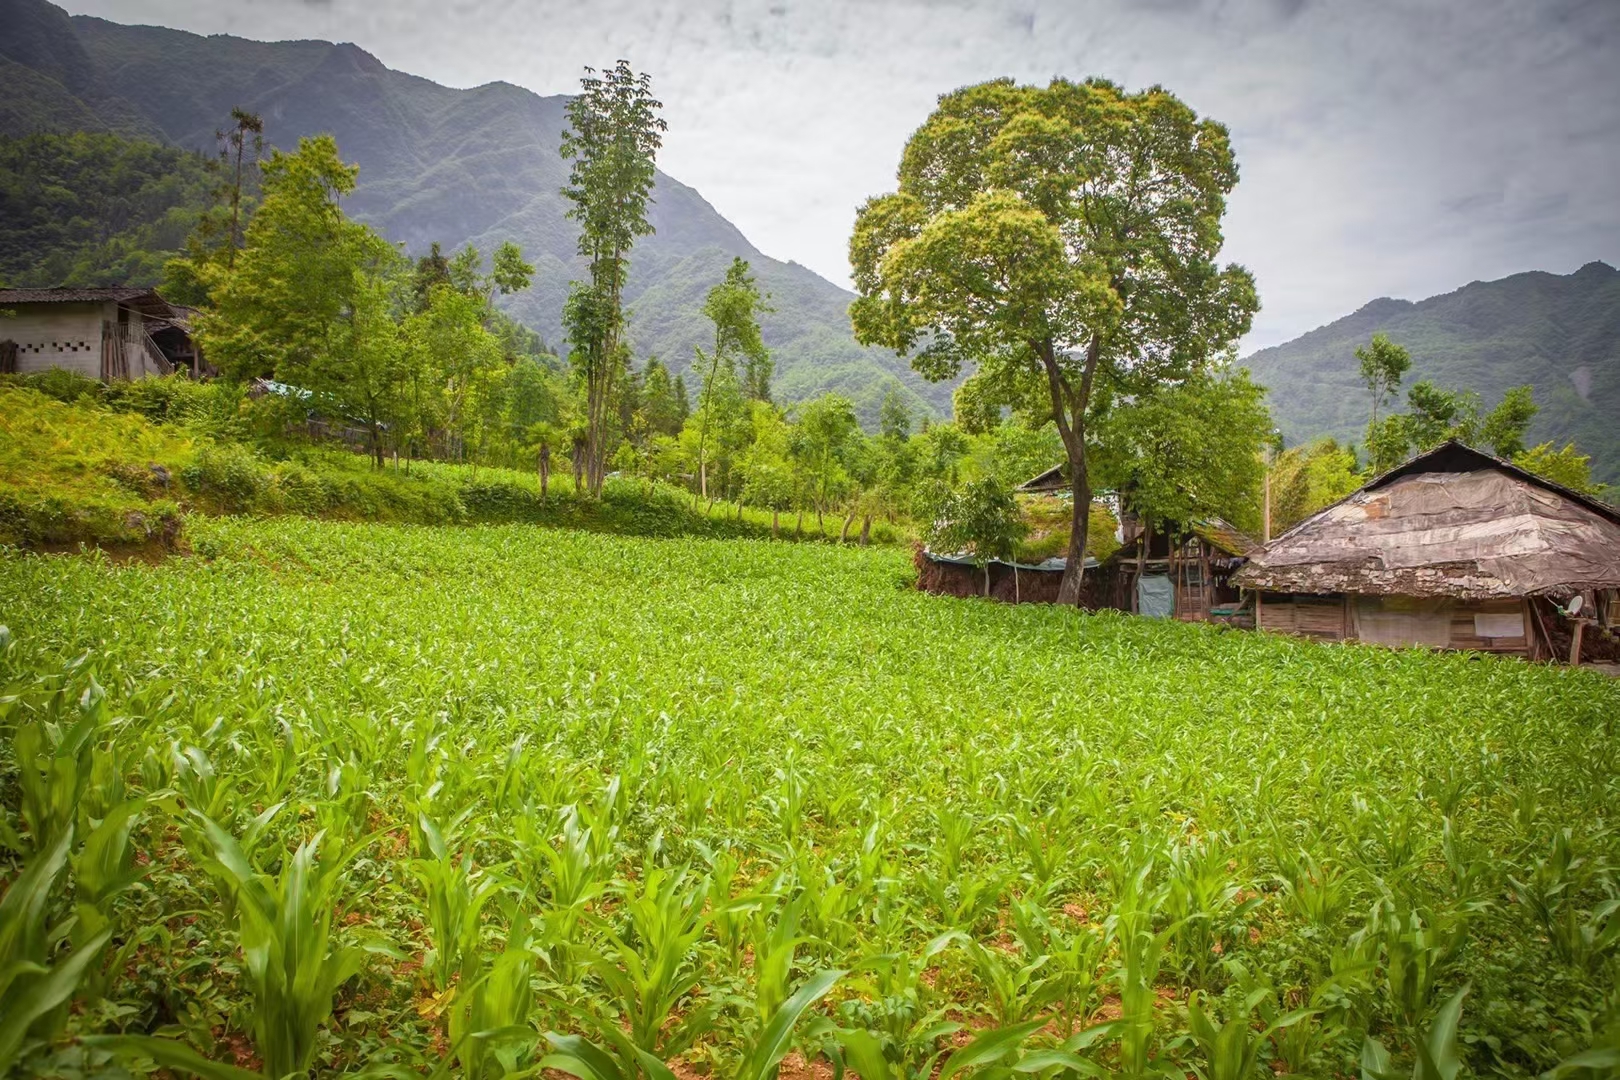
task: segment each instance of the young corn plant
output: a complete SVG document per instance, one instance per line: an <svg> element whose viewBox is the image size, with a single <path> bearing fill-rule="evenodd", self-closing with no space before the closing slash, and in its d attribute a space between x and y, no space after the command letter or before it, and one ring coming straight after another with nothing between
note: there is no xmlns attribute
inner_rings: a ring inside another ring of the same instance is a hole
<svg viewBox="0 0 1620 1080"><path fill-rule="evenodd" d="M1378 942L1381 948L1384 967L1386 1000L1405 1031L1414 1032L1429 1009L1435 993L1453 970L1468 940L1468 930L1464 913L1442 913L1427 909L1398 910L1392 900L1384 899L1375 906L1366 928L1358 933Z"/></svg>
<svg viewBox="0 0 1620 1080"><path fill-rule="evenodd" d="M1107 1035L1118 1043L1119 1065L1117 1077L1138 1080L1149 1077L1179 1076L1178 1068L1155 1038L1154 1031L1158 1000L1156 988L1166 948L1184 924L1173 923L1156 933L1153 928L1156 912L1163 906L1164 890L1145 892L1145 882L1152 869L1151 863L1143 865L1125 884L1118 906L1104 925L1120 956L1114 974L1119 990L1121 1017L1110 1025Z"/></svg>
<svg viewBox="0 0 1620 1080"><path fill-rule="evenodd" d="M1033 1020L1017 1025L987 1029L953 1052L941 1047L916 1063L894 1057L882 1041L866 1030L837 1028L822 1033L824 1055L832 1062L835 1080L840 1080L848 1072L862 1080L949 1080L954 1077L972 1075L992 1080L1024 1075L1048 1074L1057 1069L1088 1069L1091 1064L1064 1051L1025 1052L1024 1044L1045 1021Z"/></svg>
<svg viewBox="0 0 1620 1080"><path fill-rule="evenodd" d="M1229 1018L1218 1027L1205 1010L1202 993L1195 991L1188 998L1188 1029L1202 1059L1194 1068L1200 1080L1252 1080L1259 1070L1262 1054L1270 1047L1273 1036L1279 1031L1298 1025L1313 1015L1312 1010L1294 1010L1260 1025L1256 1023L1256 1011L1275 997L1270 987L1260 987L1248 992Z"/></svg>
<svg viewBox="0 0 1620 1080"><path fill-rule="evenodd" d="M1325 863L1308 850L1300 849L1290 853L1286 861L1281 860L1283 872L1281 894L1284 909L1303 922L1308 929L1317 934L1332 933L1349 909L1351 897L1347 879L1343 871L1331 862Z"/></svg>
<svg viewBox="0 0 1620 1080"><path fill-rule="evenodd" d="M537 812L517 816L515 841L519 864L531 869L531 886L548 900L543 912L545 952L552 973L567 986L576 980L582 946L581 930L587 908L607 889L614 870L610 851L604 853L591 826L584 825L577 807L569 806L562 813L559 836L544 836Z"/></svg>
<svg viewBox="0 0 1620 1080"><path fill-rule="evenodd" d="M655 1053L632 1043L627 1035L611 1023L597 1027L611 1051L580 1036L547 1033L546 1038L554 1050L539 1061L540 1068L552 1069L583 1080L675 1080L674 1074ZM735 1080L777 1080L781 1062L791 1047L793 1031L809 1008L826 995L845 973L835 970L821 972L811 977L770 1014L754 1038L746 1046L738 1063L726 1074Z"/></svg>
<svg viewBox="0 0 1620 1080"><path fill-rule="evenodd" d="M1183 977L1184 985L1208 986L1223 954L1235 941L1245 939L1249 916L1263 903L1258 894L1241 900L1242 887L1232 879L1228 867L1231 851L1201 839L1171 848L1166 867L1165 915L1182 926L1171 942L1173 962Z"/></svg>
<svg viewBox="0 0 1620 1080"><path fill-rule="evenodd" d="M29 839L8 838L12 847L34 854L53 849L59 837L70 834L78 823L81 805L95 770L96 740L105 723L105 695L93 675L76 701L67 685L46 696L42 709L24 711L12 703L12 749L20 795L19 813Z"/></svg>
<svg viewBox="0 0 1620 1080"><path fill-rule="evenodd" d="M946 1018L949 1002L936 1002L937 995L922 975L960 935L947 932L930 941L916 958L905 950L868 957L856 966L848 985L853 995L840 1004L837 1011L844 1031L859 1031L878 1042L879 1050L898 1075L927 1077L943 1050L941 1042L963 1029L963 1024Z"/></svg>
<svg viewBox="0 0 1620 1080"><path fill-rule="evenodd" d="M250 1025L254 1044L264 1063L264 1075L275 1080L308 1073L318 1046L319 1031L330 1017L337 989L361 969L365 954L358 948L333 944L331 930L334 906L344 888L344 870L363 844L318 859L325 837L318 833L285 859L278 878L254 869L236 840L216 823L205 819L201 826L212 847L210 862L223 888L235 896L235 920L243 956L244 976L254 999Z"/></svg>
<svg viewBox="0 0 1620 1080"><path fill-rule="evenodd" d="M626 934L607 934L607 947L597 952L590 966L628 1023L630 1041L637 1049L666 1057L684 1050L707 1022L705 1010L694 1010L676 1031L665 1034L665 1025L678 1004L698 985L699 979L692 952L707 923L702 910L706 890L701 882L692 882L684 871L672 873L658 866L648 869L639 889L626 897L625 907L629 922Z"/></svg>
<svg viewBox="0 0 1620 1080"><path fill-rule="evenodd" d="M423 962L436 990L443 993L450 985L452 976L461 969L465 960L479 955L483 908L501 887L500 879L474 868L470 849L464 850L459 860L454 857L442 832L425 814L419 819L418 827L427 845L427 857L410 860L409 868L423 888L425 903L424 908L431 946Z"/></svg>
<svg viewBox="0 0 1620 1080"><path fill-rule="evenodd" d="M1084 925L1068 931L1057 928L1039 904L1023 899L1015 899L1009 908L1017 935L1028 955L1043 955L1050 958L1050 972L1047 977L1065 1032L1069 1033L1088 1016L1094 1006L1097 991L1096 978L1107 944L1105 937Z"/></svg>
<svg viewBox="0 0 1620 1080"><path fill-rule="evenodd" d="M1463 1001L1469 991L1466 986L1459 990L1440 1007L1432 1025L1425 1031L1419 1032L1414 1040L1414 1059L1410 1073L1403 1076L1401 1071L1392 1067L1390 1055L1380 1042L1369 1037L1364 1043L1360 1060L1362 1080L1416 1080L1456 1080L1464 1072L1457 1045Z"/></svg>
<svg viewBox="0 0 1620 1080"><path fill-rule="evenodd" d="M66 1021L66 1006L89 975L94 962L113 934L106 926L76 946L65 958L58 958L56 944L69 934L69 927L49 922L54 891L68 864L73 832L71 822L44 850L33 854L0 898L0 1077L8 1074L36 1044L43 1043L61 1031Z"/></svg>
<svg viewBox="0 0 1620 1080"><path fill-rule="evenodd" d="M1572 830L1566 828L1555 833L1549 854L1535 861L1529 874L1508 878L1512 895L1546 935L1555 955L1566 965L1594 970L1605 956L1620 947L1620 901L1613 878L1592 869L1587 859L1575 853ZM1596 886L1606 894L1604 899L1588 907L1581 903L1582 893Z"/></svg>
<svg viewBox="0 0 1620 1080"><path fill-rule="evenodd" d="M1014 955L963 937L962 946L977 979L987 996L986 1010L998 1026L1012 1026L1020 1023L1058 1000L1065 988L1061 975L1052 969L1052 956L1043 953L1027 963L1022 962L1027 955L1021 951Z"/></svg>
<svg viewBox="0 0 1620 1080"><path fill-rule="evenodd" d="M510 931L500 954L464 959L452 1002L447 1012L449 1038L462 1075L471 1080L500 1080L505 1077L532 1073L540 1034L530 1025L534 997L531 982L537 959L524 915L513 904L506 913Z"/></svg>

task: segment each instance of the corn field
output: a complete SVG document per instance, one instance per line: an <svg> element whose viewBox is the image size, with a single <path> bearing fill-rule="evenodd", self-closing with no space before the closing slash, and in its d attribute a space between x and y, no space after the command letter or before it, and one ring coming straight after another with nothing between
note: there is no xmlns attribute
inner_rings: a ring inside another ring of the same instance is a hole
<svg viewBox="0 0 1620 1080"><path fill-rule="evenodd" d="M1260 634L917 594L904 552L736 541L630 539L515 526L450 529L222 519L192 525L193 557L119 567L100 557L0 556L0 846L0 1074L287 1076L678 1078L1306 1077L1613 1076L1620 1067L1619 683L1593 674L1476 656L1305 644Z"/></svg>

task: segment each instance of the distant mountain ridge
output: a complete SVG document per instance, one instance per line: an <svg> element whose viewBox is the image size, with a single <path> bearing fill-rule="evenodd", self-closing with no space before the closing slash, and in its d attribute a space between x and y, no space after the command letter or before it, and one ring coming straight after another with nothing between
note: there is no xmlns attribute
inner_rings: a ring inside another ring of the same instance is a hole
<svg viewBox="0 0 1620 1080"><path fill-rule="evenodd" d="M1379 297L1349 315L1287 343L1255 352L1243 360L1257 382L1268 387L1274 415L1290 443L1321 435L1361 442L1371 406L1353 353L1379 331L1410 350L1414 364L1401 390L1424 378L1449 388L1477 390L1489 408L1511 387L1530 383L1541 410L1530 431L1531 441L1575 442L1592 457L1595 478L1620 484L1620 271L1602 262L1591 262L1568 276L1532 271L1489 282L1473 282L1455 291L1416 302Z"/></svg>
<svg viewBox="0 0 1620 1080"><path fill-rule="evenodd" d="M562 343L560 315L569 280L584 276L575 252L577 227L565 218L566 164L558 154L566 101L498 82L463 91L390 69L358 46L317 41L263 42L73 16L44 0L0 0L0 86L0 133L17 135L40 130L103 130L210 151L233 105L262 115L267 144L291 148L300 136L331 132L345 159L360 165L360 184L345 209L418 254L435 240L452 249L470 241L486 251L505 238L519 242L537 269L534 287L512 299L508 310L554 343ZM797 264L764 256L693 189L660 172L650 217L657 233L637 243L626 295L632 313L631 338L638 360L655 354L681 372L709 334L697 308L735 254L750 261L776 310L764 319L765 337L777 360L776 393L789 402L834 389L850 395L869 424L889 387L900 386L917 411L949 415L951 386L928 384L892 351L862 347L853 340L846 311L853 295Z"/></svg>

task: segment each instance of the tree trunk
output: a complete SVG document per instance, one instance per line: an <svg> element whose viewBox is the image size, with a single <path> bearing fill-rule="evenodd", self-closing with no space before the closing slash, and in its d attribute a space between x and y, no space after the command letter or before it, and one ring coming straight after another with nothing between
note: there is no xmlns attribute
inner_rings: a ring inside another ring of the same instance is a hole
<svg viewBox="0 0 1620 1080"><path fill-rule="evenodd" d="M538 470L540 493L542 502L546 501L548 492L548 486L550 459L549 446L543 444L539 450L538 459Z"/></svg>
<svg viewBox="0 0 1620 1080"><path fill-rule="evenodd" d="M859 536L859 544L866 547L869 543L872 521L872 516L869 514L863 517L863 524Z"/></svg>
<svg viewBox="0 0 1620 1080"><path fill-rule="evenodd" d="M855 517L855 513L853 509L845 519L842 528L840 536L840 543L847 542L848 533Z"/></svg>
<svg viewBox="0 0 1620 1080"><path fill-rule="evenodd" d="M773 539L777 538L779 533L779 509L773 508L772 517L772 535Z"/></svg>
<svg viewBox="0 0 1620 1080"><path fill-rule="evenodd" d="M990 584L990 561L986 560L983 565L984 581L984 597L988 599L991 595Z"/></svg>
<svg viewBox="0 0 1620 1080"><path fill-rule="evenodd" d="M803 531L804 510L802 506L798 509L797 520L795 528L795 539L801 539Z"/></svg>
<svg viewBox="0 0 1620 1080"><path fill-rule="evenodd" d="M1091 499L1091 491L1086 472L1086 465L1082 454L1078 463L1071 454L1070 463L1072 477L1071 488L1073 503L1071 514L1071 533L1066 554L1066 565L1060 580L1057 603L1061 605L1080 606L1085 553L1089 537L1089 510Z"/></svg>
<svg viewBox="0 0 1620 1080"><path fill-rule="evenodd" d="M1095 333L1088 345L1080 386L1077 393L1071 391L1064 382L1054 344L1050 339L1031 344L1047 375L1054 419L1064 446L1071 473L1071 490L1073 502L1071 514L1071 533L1057 599L1057 604L1080 605L1085 552L1088 540L1091 491L1085 442L1087 414L1090 394L1101 353L1101 340Z"/></svg>

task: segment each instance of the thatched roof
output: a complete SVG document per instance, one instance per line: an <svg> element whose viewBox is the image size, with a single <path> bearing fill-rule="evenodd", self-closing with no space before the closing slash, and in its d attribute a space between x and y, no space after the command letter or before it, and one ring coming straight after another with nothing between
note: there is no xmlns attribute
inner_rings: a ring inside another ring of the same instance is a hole
<svg viewBox="0 0 1620 1080"><path fill-rule="evenodd" d="M1190 522L1187 527L1195 534L1219 550L1233 557L1247 557L1260 546L1256 541L1220 517L1211 517Z"/></svg>
<svg viewBox="0 0 1620 1080"><path fill-rule="evenodd" d="M1253 553L1247 566L1234 576L1233 583L1252 589L1289 593L1448 596L1476 599L1547 594L1566 596L1585 589L1620 587L1620 510L1542 479L1512 464L1450 441L1382 475L1343 500L1313 515Z"/></svg>

